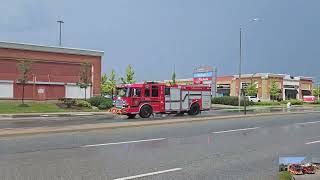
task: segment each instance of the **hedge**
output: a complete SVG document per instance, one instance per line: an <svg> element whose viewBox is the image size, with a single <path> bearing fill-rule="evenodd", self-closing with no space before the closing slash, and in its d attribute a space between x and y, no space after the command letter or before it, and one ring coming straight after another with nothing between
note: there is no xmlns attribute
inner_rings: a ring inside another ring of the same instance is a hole
<svg viewBox="0 0 320 180"><path fill-rule="evenodd" d="M110 99L106 99L105 101L101 103L98 107L100 110L104 110L109 109L113 106L113 101Z"/></svg>
<svg viewBox="0 0 320 180"><path fill-rule="evenodd" d="M222 104L227 105L238 106L238 97L234 96L225 96L221 97L213 97L212 99L212 103L215 104ZM246 105L248 105L249 106L255 104L252 102L248 101L248 98L246 101ZM245 105L244 104L244 100L241 100L241 106Z"/></svg>
<svg viewBox="0 0 320 180"><path fill-rule="evenodd" d="M264 102L255 102L254 105L268 106L281 105L281 103L276 101L274 102L270 101L266 101Z"/></svg>
<svg viewBox="0 0 320 180"><path fill-rule="evenodd" d="M89 100L88 98L88 101L92 106L98 107L99 105L107 100L108 99L102 96L95 96L93 98L92 96Z"/></svg>

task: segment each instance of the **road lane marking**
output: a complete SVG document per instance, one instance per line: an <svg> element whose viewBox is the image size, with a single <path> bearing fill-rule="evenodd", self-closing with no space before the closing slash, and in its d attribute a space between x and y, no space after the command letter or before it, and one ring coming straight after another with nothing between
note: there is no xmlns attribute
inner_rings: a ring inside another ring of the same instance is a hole
<svg viewBox="0 0 320 180"><path fill-rule="evenodd" d="M173 169L166 170L160 171L152 172L144 174L137 175L133 176L126 177L114 179L115 180L127 180L141 178L143 177L156 175L166 173L177 171L179 171L183 169L181 168L175 168Z"/></svg>
<svg viewBox="0 0 320 180"><path fill-rule="evenodd" d="M298 125L311 124L320 123L320 121L311 121L313 122L309 122L299 123L294 123Z"/></svg>
<svg viewBox="0 0 320 180"><path fill-rule="evenodd" d="M237 129L229 130L214 132L211 133L215 134L225 133L232 132L243 131L257 129L261 127L253 127L251 128Z"/></svg>
<svg viewBox="0 0 320 180"><path fill-rule="evenodd" d="M80 147L93 147L104 146L115 145L124 144L137 143L144 142L159 141L167 139L165 138L158 138L156 139L151 139L137 140L133 141L119 142L109 143L99 144L85 145Z"/></svg>
<svg viewBox="0 0 320 180"><path fill-rule="evenodd" d="M311 144L320 143L320 140L316 141L314 141L306 143L304 144L308 145Z"/></svg>

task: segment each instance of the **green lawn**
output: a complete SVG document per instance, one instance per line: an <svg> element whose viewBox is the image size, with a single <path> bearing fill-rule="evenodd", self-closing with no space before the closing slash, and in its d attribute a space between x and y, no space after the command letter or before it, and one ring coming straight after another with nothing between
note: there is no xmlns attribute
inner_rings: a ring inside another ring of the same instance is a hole
<svg viewBox="0 0 320 180"><path fill-rule="evenodd" d="M25 104L29 105L28 107L24 107L18 106L22 104L19 102L0 102L0 114L4 114L23 113L45 113L62 112L81 111L98 111L88 108L74 109L70 108L70 109L65 108L61 108L54 103L47 103L43 102L39 103L35 102L29 102Z"/></svg>
<svg viewBox="0 0 320 180"><path fill-rule="evenodd" d="M292 176L291 173L290 173L286 171L283 171L279 173L279 180L292 180Z"/></svg>

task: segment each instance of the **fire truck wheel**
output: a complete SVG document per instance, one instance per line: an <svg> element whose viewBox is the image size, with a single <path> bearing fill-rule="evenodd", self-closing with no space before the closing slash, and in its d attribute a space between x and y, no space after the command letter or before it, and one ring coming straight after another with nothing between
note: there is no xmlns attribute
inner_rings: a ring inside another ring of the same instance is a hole
<svg viewBox="0 0 320 180"><path fill-rule="evenodd" d="M149 105L145 105L141 107L139 115L141 116L139 117L145 118L149 118L152 114L152 109Z"/></svg>
<svg viewBox="0 0 320 180"><path fill-rule="evenodd" d="M194 105L193 103L189 111L188 112L189 115L198 115L200 112L200 107L198 103L194 103Z"/></svg>
<svg viewBox="0 0 320 180"><path fill-rule="evenodd" d="M128 119L134 119L136 116L136 114L128 114L127 117L128 115Z"/></svg>

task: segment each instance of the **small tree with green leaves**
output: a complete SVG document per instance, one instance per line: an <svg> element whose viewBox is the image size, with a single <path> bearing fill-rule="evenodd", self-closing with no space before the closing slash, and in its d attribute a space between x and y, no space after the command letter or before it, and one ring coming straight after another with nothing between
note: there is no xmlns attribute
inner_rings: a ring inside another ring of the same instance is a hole
<svg viewBox="0 0 320 180"><path fill-rule="evenodd" d="M22 85L22 93L21 100L23 105L24 105L25 89L26 84L28 83L31 70L32 61L28 60L20 60L18 64L18 70L20 74L20 75L17 80L18 83Z"/></svg>
<svg viewBox="0 0 320 180"><path fill-rule="evenodd" d="M318 102L319 101L320 91L319 83L318 86L314 88L312 93L313 95L313 96L317 97Z"/></svg>
<svg viewBox="0 0 320 180"><path fill-rule="evenodd" d="M172 82L171 80L170 84L175 85L176 83L176 72L174 71L172 75Z"/></svg>
<svg viewBox="0 0 320 180"><path fill-rule="evenodd" d="M126 76L127 77L123 78L124 77L120 78L122 84L131 84L136 82L135 78L134 80L134 75L135 73L133 69L131 64L130 63L126 69Z"/></svg>
<svg viewBox="0 0 320 180"><path fill-rule="evenodd" d="M245 90L246 95L251 96L256 96L258 90L257 89L257 85L253 78L255 74L253 74L250 80L250 82L247 86Z"/></svg>
<svg viewBox="0 0 320 180"><path fill-rule="evenodd" d="M80 80L77 84L80 88L85 90L85 99L86 101L87 93L87 88L91 86L92 82L91 67L92 67L91 63L87 62L85 62L81 64L80 71Z"/></svg>
<svg viewBox="0 0 320 180"><path fill-rule="evenodd" d="M255 82L252 82L248 84L245 90L246 94L246 95L251 96L256 96L257 92L257 87L255 86L257 86Z"/></svg>
<svg viewBox="0 0 320 180"><path fill-rule="evenodd" d="M117 82L116 80L116 73L114 69L113 68L109 77L105 74L103 75L101 79L102 79L101 82L101 91L103 95L111 94L112 96L114 93L114 89L115 91Z"/></svg>
<svg viewBox="0 0 320 180"><path fill-rule="evenodd" d="M274 99L280 95L280 91L279 86L277 81L273 80L271 81L270 92L270 97L271 95L273 102L274 100Z"/></svg>

